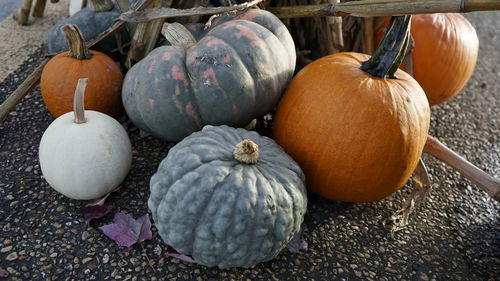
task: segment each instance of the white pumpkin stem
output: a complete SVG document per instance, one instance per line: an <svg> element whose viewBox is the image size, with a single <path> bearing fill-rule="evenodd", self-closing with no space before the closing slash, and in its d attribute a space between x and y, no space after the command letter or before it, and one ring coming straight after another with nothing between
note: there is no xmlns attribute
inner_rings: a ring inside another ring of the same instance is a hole
<svg viewBox="0 0 500 281"><path fill-rule="evenodd" d="M233 152L233 157L238 161L241 163L248 164L253 164L257 163L259 156L259 147L256 143L249 139L244 139L244 140L237 144Z"/></svg>
<svg viewBox="0 0 500 281"><path fill-rule="evenodd" d="M195 38L187 28L179 23L175 22L173 23L164 23L163 27L161 32L170 43L173 46L189 47L197 42Z"/></svg>
<svg viewBox="0 0 500 281"><path fill-rule="evenodd" d="M69 51L68 56L79 60L90 59L92 56L87 46L82 34L77 25L73 24L67 24L63 26L62 25L61 30L69 46Z"/></svg>
<svg viewBox="0 0 500 281"><path fill-rule="evenodd" d="M82 78L78 80L78 82L74 96L73 108L74 114L74 123L79 124L86 123L84 104L84 95L86 87L88 80L88 78Z"/></svg>
<svg viewBox="0 0 500 281"><path fill-rule="evenodd" d="M113 9L113 3L110 1L112 0L90 0L89 2L89 6L90 10L94 12L98 12L109 11Z"/></svg>

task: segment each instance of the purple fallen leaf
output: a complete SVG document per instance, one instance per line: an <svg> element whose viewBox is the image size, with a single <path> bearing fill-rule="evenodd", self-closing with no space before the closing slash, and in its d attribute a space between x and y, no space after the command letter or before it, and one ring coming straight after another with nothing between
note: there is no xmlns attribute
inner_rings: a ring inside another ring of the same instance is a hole
<svg viewBox="0 0 500 281"><path fill-rule="evenodd" d="M287 247L290 252L295 253L299 252L301 250L307 250L308 246L307 242L303 239L303 234L306 228L307 227L303 224L300 229L288 244Z"/></svg>
<svg viewBox="0 0 500 281"><path fill-rule="evenodd" d="M91 219L97 219L103 217L108 214L110 213L113 208L113 207L110 203L106 203L101 206L97 205L89 206L83 208L78 211L78 213L82 214L87 225L90 224Z"/></svg>
<svg viewBox="0 0 500 281"><path fill-rule="evenodd" d="M148 213L137 219L137 220L126 214L121 213L117 213L114 217L114 223L106 225L98 228L105 233L104 234L113 240L119 245L129 247L138 242L143 242L141 241L152 239L151 224Z"/></svg>
<svg viewBox="0 0 500 281"><path fill-rule="evenodd" d="M166 252L167 250L167 255L184 261L190 263L196 263L196 262L191 256L178 253L175 249L169 246L167 246Z"/></svg>

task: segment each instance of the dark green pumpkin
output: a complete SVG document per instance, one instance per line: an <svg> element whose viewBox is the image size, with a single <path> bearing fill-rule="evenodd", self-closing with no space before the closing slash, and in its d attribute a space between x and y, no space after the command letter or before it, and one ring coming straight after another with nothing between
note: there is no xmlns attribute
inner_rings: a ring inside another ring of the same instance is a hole
<svg viewBox="0 0 500 281"><path fill-rule="evenodd" d="M148 203L156 226L162 239L180 253L191 255L197 263L208 266L229 267L247 267L274 258L299 231L307 206L307 200L303 174L299 166L271 139L243 129L236 129L226 126L205 126L202 131L194 133L174 146L159 166L158 170L152 177L150 183L151 194ZM251 142L259 146L257 151ZM235 149L240 144L241 149Z"/></svg>
<svg viewBox="0 0 500 281"><path fill-rule="evenodd" d="M96 38L101 33L109 28L113 24L113 20L117 18L120 14L117 10L101 11L94 11L90 8L84 8L76 13L72 16L62 20L55 24L50 30L48 36L48 53L60 53L69 49L68 45L60 28L66 24L76 24L82 33L85 40L88 41ZM109 36L92 47L91 49L99 51L110 55L117 46L116 38L113 36ZM127 42L129 39L128 33L124 30L121 34L123 42Z"/></svg>
<svg viewBox="0 0 500 281"><path fill-rule="evenodd" d="M215 125L228 125L239 127L247 125L252 119L270 112L276 105L283 91L293 74L296 60L294 43L288 31L281 21L272 14L264 10L251 9L243 13L230 16L226 15L213 21L210 28L200 33L198 29L192 32L198 41L189 47L171 46L163 46L155 49L146 57L131 68L124 79L122 98L127 114L137 127L161 139L172 141L178 141L208 124Z"/></svg>

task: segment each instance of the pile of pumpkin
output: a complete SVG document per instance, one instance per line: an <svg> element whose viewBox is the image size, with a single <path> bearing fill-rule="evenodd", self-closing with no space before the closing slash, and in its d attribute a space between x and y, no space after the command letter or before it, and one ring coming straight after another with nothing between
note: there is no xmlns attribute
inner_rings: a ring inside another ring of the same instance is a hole
<svg viewBox="0 0 500 281"><path fill-rule="evenodd" d="M105 54L87 48L83 38L88 40L110 26L117 13L84 9L54 27L49 38L49 52L57 52L68 48L61 39L66 38L70 49L52 58L43 71L41 85L43 101L56 119L43 134L39 152L41 169L48 183L56 190L73 199L86 200L102 196L116 188L124 179L131 165L131 145L125 130L115 119L124 108L131 121L142 130L160 139L178 142L169 152L150 181L150 196L148 204L162 239L181 253L192 255L198 263L222 268L251 265L274 258L299 231L307 205L306 188L329 199L353 202L372 202L386 197L404 185L417 165L427 137L430 119L429 100L433 105L454 96L463 86L473 71L479 43L472 27L461 15L438 14L414 16L411 30L414 40L414 78L398 68L408 44L410 16L394 17L381 44L372 56L356 53L338 53L313 61L295 75L295 47L291 36L279 19L265 10L253 9L217 17L208 29L201 23L166 26L165 42L128 70L124 78L118 64ZM272 112L275 107L273 140L242 128L256 118ZM105 53L117 47L112 38L109 47L97 46ZM103 3L108 1L93 0L89 3ZM107 18L102 13L114 14Z"/></svg>

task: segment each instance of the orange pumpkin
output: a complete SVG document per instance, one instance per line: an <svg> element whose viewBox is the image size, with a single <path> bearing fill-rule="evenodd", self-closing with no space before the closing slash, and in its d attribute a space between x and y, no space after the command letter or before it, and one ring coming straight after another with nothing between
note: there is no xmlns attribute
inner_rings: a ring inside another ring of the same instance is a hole
<svg viewBox="0 0 500 281"><path fill-rule="evenodd" d="M90 51L87 47L84 41L81 33L76 25L69 24L62 27L62 29L70 47L69 51L61 53L52 58L43 69L40 82L42 97L46 106L52 115L56 118L63 114L73 110L73 93L80 78L87 77L90 82L86 90L85 105L85 109L97 111L116 117L120 113L122 108L121 97L121 88L123 76L119 67L109 56L97 51Z"/></svg>
<svg viewBox="0 0 500 281"><path fill-rule="evenodd" d="M411 32L414 42L414 47L412 52L413 68L413 76L420 84L424 90L431 105L439 104L455 96L465 85L470 78L476 65L479 45L478 37L474 28L467 19L460 14L454 13L439 13L435 14L421 14L413 16L411 23ZM379 43L385 31L388 19L380 27L376 28L375 37L376 44Z"/></svg>
<svg viewBox="0 0 500 281"><path fill-rule="evenodd" d="M321 58L309 64L294 77L279 104L275 116L274 137L278 144L299 163L305 174L308 189L330 199L352 202L370 202L384 198L400 188L410 177L421 155L427 136L430 119L430 109L424 92L417 82L409 75L395 66L382 68L375 70L383 77L397 75L397 79L377 78L361 69L363 61L370 59L368 55L350 52L339 53ZM384 56L391 52L377 50L370 62L387 62L394 58ZM394 51L402 46L394 44ZM406 21L406 33L408 30L408 21ZM403 28L399 21L397 27ZM376 67L383 64L374 63Z"/></svg>

